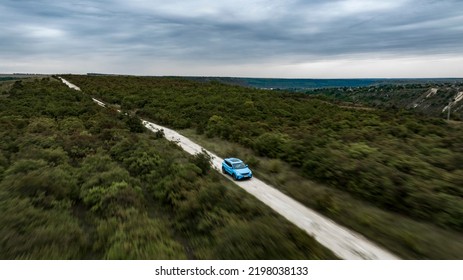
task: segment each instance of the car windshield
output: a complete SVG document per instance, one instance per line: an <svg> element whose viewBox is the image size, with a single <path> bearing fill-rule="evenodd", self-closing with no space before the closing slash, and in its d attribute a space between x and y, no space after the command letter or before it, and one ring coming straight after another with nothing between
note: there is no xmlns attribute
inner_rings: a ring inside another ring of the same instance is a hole
<svg viewBox="0 0 463 280"><path fill-rule="evenodd" d="M233 168L236 169L241 169L246 167L244 163L242 162L234 164L233 163Z"/></svg>

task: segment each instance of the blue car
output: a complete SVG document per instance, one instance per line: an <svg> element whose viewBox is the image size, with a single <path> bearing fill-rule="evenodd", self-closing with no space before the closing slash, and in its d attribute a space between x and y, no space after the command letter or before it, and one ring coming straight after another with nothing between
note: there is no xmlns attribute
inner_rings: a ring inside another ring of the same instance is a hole
<svg viewBox="0 0 463 280"><path fill-rule="evenodd" d="M248 167L242 160L235 158L226 158L222 163L222 172L225 174L229 174L236 180L244 179L248 179L252 178L252 172Z"/></svg>

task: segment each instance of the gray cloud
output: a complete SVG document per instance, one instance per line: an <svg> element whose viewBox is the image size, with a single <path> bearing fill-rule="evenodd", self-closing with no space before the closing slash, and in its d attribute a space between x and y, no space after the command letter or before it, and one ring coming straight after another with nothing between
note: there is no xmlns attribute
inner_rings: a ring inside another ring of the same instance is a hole
<svg viewBox="0 0 463 280"><path fill-rule="evenodd" d="M46 58L62 61L68 59L99 58L88 62L88 68L95 68L97 63L153 63L170 61L174 63L187 62L191 64L218 65L238 65L242 63L259 63L271 61L275 63L372 56L402 56L463 55L463 1L392 0L388 1L356 0L305 1L301 0L283 1L244 0L226 1L203 0L191 1L106 0L94 1L85 0L55 1L47 0L37 1L17 1L5 0L0 3L0 72L2 59L13 66L15 60Z"/></svg>

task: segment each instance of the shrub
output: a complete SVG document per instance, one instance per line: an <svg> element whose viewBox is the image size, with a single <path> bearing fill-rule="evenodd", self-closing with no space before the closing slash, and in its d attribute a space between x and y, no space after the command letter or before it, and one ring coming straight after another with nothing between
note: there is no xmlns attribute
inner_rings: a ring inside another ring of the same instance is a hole
<svg viewBox="0 0 463 280"><path fill-rule="evenodd" d="M134 116L128 116L127 118L126 116L125 122L131 133L132 132L137 133L141 133L145 131L145 127L143 125L141 121L138 117Z"/></svg>
<svg viewBox="0 0 463 280"><path fill-rule="evenodd" d="M212 163L212 158L206 150L202 149L201 153L198 153L193 156L192 161L195 165L201 169L201 175L203 176L209 173Z"/></svg>
<svg viewBox="0 0 463 280"><path fill-rule="evenodd" d="M104 250L103 257L105 259L144 260L163 259L187 259L181 244L180 244L170 237L169 233L166 229L167 225L157 220L151 219L145 214L141 214L136 209L130 208L121 212L121 218L112 218L106 221L102 221L97 229L97 240L95 244L96 249Z"/></svg>
<svg viewBox="0 0 463 280"><path fill-rule="evenodd" d="M121 209L131 207L141 209L143 205L141 202L142 193L139 187L130 187L127 182L114 182L109 187L101 186L97 186L84 191L83 191L81 195L84 203L89 207L91 211L101 215L114 215Z"/></svg>
<svg viewBox="0 0 463 280"><path fill-rule="evenodd" d="M265 133L260 136L254 141L254 146L255 150L260 154L258 155L267 156L273 158L279 157L283 152L283 148L286 142L286 136L276 133Z"/></svg>

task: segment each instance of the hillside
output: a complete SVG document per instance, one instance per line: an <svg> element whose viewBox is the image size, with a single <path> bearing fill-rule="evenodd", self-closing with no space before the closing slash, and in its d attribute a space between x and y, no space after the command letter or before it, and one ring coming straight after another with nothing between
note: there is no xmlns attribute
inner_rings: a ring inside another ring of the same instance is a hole
<svg viewBox="0 0 463 280"><path fill-rule="evenodd" d="M435 78L407 79L403 78L389 79L374 78L341 79L307 79L301 78L297 79L287 78L251 78L229 77L206 77L182 77L193 81L208 82L214 81L226 84L243 86L262 89L285 90L289 90L299 92L303 92L309 89L338 88L355 88L372 86L393 85L420 85L437 83L440 84L449 84L462 83L463 79L453 78ZM94 76L99 74L90 74Z"/></svg>
<svg viewBox="0 0 463 280"><path fill-rule="evenodd" d="M381 79L288 79L266 78L246 78L224 77L184 77L186 78L195 81L205 82L214 81L222 83L264 89L287 90L302 91L306 89L317 88L326 88L349 87L354 87L367 86L390 82L395 83L392 81Z"/></svg>
<svg viewBox="0 0 463 280"><path fill-rule="evenodd" d="M0 259L334 259L334 255L313 239L211 169L204 155L190 156L158 134L147 133L137 118L102 109L92 102L91 98L68 88L57 79L46 78L17 81L8 90L0 91L0 222Z"/></svg>
<svg viewBox="0 0 463 280"><path fill-rule="evenodd" d="M459 120L463 118L463 79L453 78L407 79L287 79L265 78L243 78L221 77L185 77L190 80L202 82L218 82L231 85L235 85L262 89L285 90L330 97L333 102L340 101L349 103L354 106L366 106L390 109L396 109L400 108L435 117L447 117L449 101L451 104L451 118Z"/></svg>
<svg viewBox="0 0 463 280"><path fill-rule="evenodd" d="M404 109L421 114L442 118L447 117L449 101L451 104L451 119L458 120L463 120L463 82L457 82L450 83L431 83L403 85L385 85L360 88L349 88L319 89L307 91L308 94L312 94L330 97L330 100L337 101L347 102L355 106L368 106L377 108L396 109Z"/></svg>
<svg viewBox="0 0 463 280"><path fill-rule="evenodd" d="M309 206L314 207L333 218L354 228L383 244L391 245L398 254L410 258L461 258L463 219L463 180L463 133L460 127L447 123L442 120L395 110L359 110L341 107L305 94L263 90L227 85L217 82L199 82L177 78L105 76L65 76L80 87L84 92L138 115L177 129L194 129L199 138L204 140L218 138L228 143L233 143L252 151L246 159L252 166L259 166L260 158L280 161L289 166L301 180L312 180L327 186L314 197L309 196L312 190L302 185L291 188L290 195ZM370 213L361 212L344 216L353 209L343 201L349 201L361 209L365 203L375 208ZM278 185L288 192L285 181L279 180ZM371 213L381 213L372 219ZM274 172L281 168L275 165Z"/></svg>

